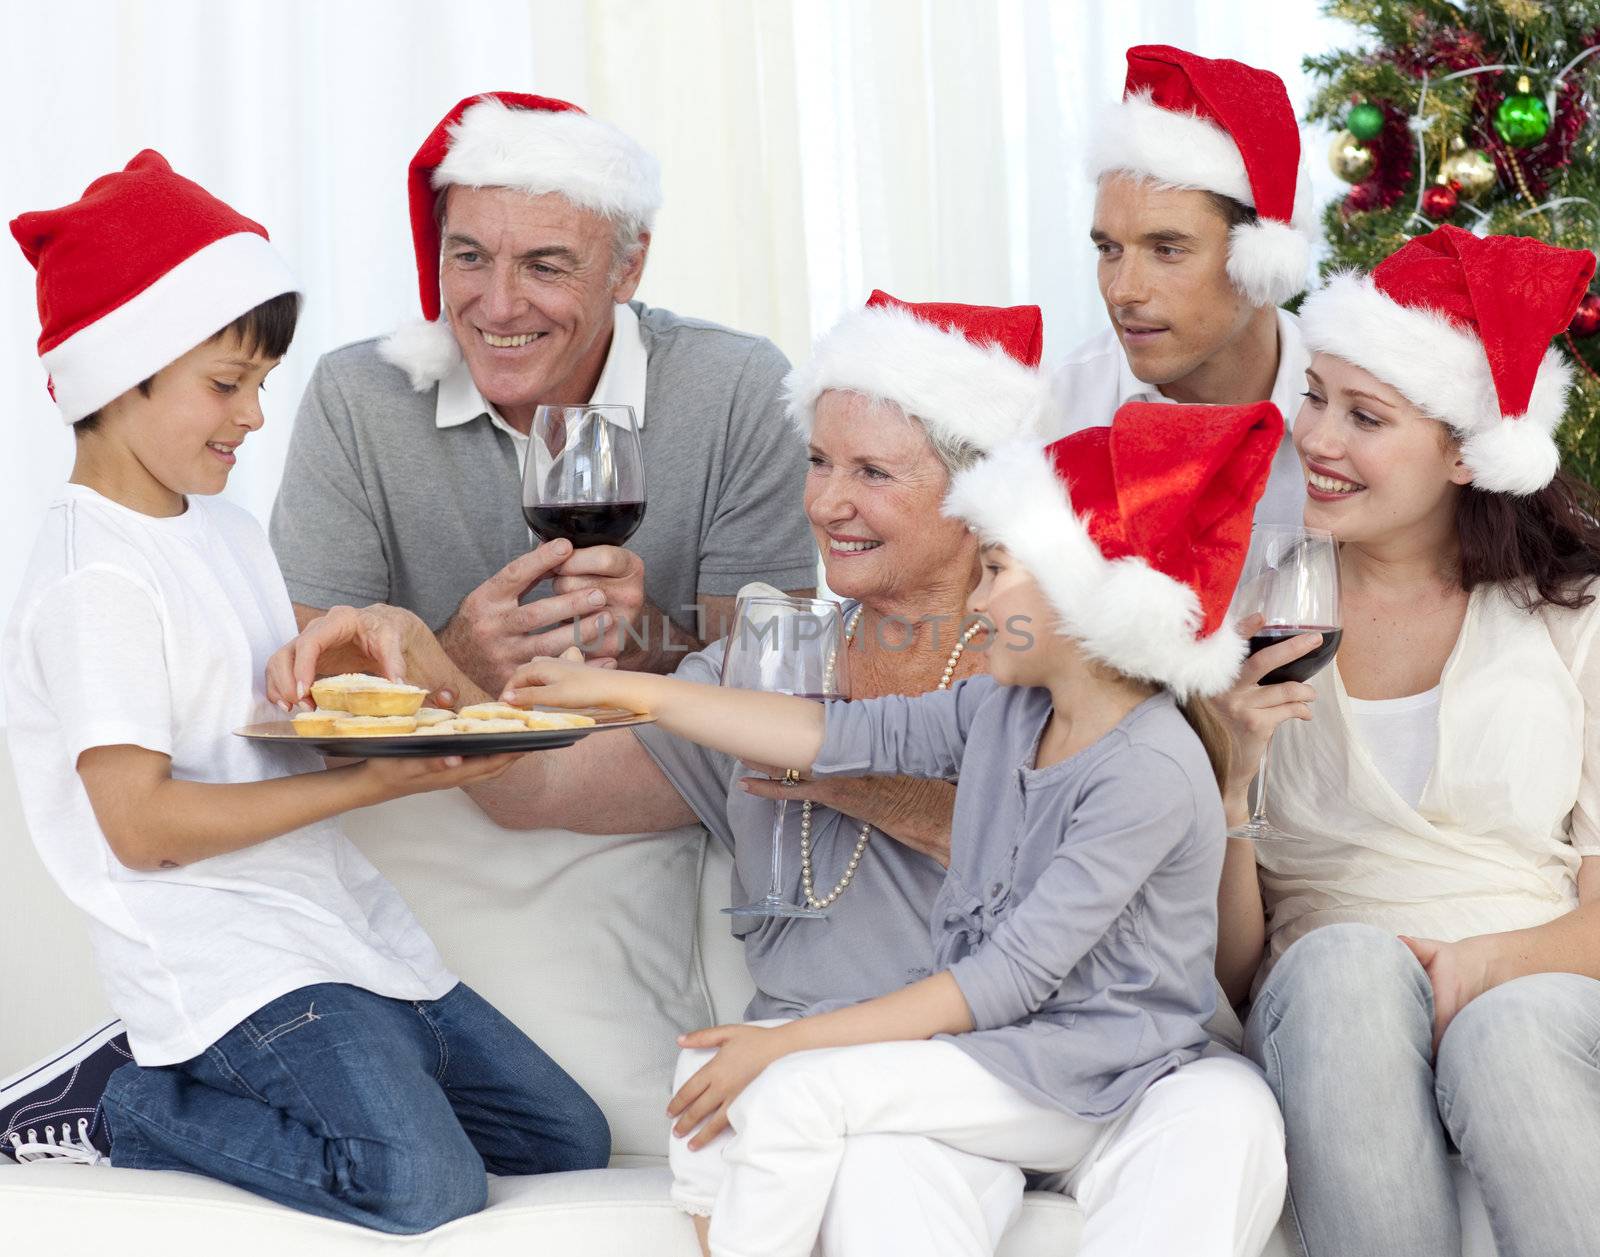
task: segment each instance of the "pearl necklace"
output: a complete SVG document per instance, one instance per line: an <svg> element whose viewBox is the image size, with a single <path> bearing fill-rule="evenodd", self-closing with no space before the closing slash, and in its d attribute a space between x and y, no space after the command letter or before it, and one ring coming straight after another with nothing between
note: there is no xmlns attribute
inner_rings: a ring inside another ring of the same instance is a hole
<svg viewBox="0 0 1600 1257"><path fill-rule="evenodd" d="M802 809L800 828L802 890L805 903L814 910L825 909L838 899L853 879L872 833L871 823L864 824L843 876L826 896L819 899L815 894L811 855L811 837L813 802L805 799ZM981 622L971 626L963 633L949 657L936 688L941 692L951 685L957 664L969 642L983 627ZM847 648L851 644L864 608L858 605L846 626L845 639Z"/></svg>

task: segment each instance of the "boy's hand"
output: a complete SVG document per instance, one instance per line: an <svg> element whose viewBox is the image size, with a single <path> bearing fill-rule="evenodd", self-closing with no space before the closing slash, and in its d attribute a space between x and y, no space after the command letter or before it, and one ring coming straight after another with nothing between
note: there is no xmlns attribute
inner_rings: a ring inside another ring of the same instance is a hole
<svg viewBox="0 0 1600 1257"><path fill-rule="evenodd" d="M578 661L578 651L570 649L559 659L536 659L515 670L500 700L522 707L540 705L570 708L601 706L619 707L643 714L650 712L646 694L652 676L585 664Z"/></svg>
<svg viewBox="0 0 1600 1257"><path fill-rule="evenodd" d="M700 1127L689 1143L691 1151L704 1147L728 1127L727 1109L735 1099L769 1064L787 1053L778 1028L735 1024L713 1027L678 1036L680 1048L718 1048L716 1056L688 1079L668 1104L667 1115L678 1119L672 1129L681 1138Z"/></svg>
<svg viewBox="0 0 1600 1257"><path fill-rule="evenodd" d="M415 615L402 609L379 604L360 609L338 605L308 624L305 629L270 658L266 670L266 698L286 712L307 698L322 654L342 646L354 646L373 661L387 679L398 682L404 678L406 650L417 627L426 628Z"/></svg>
<svg viewBox="0 0 1600 1257"><path fill-rule="evenodd" d="M521 756L516 753L480 756L446 756L435 758L376 758L363 761L357 770L371 789L374 803L426 792L481 783L497 777Z"/></svg>

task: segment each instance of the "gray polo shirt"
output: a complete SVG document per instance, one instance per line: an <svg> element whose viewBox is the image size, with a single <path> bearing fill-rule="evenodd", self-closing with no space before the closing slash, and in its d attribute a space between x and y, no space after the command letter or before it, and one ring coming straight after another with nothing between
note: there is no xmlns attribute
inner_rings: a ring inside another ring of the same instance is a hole
<svg viewBox="0 0 1600 1257"><path fill-rule="evenodd" d="M743 939L747 967L758 990L745 1014L747 1020L794 1017L886 994L930 973L934 965L927 921L945 872L937 862L875 830L852 882L829 909L827 918L729 918L734 933ZM653 725L633 730L638 739L713 836L731 850L735 858L730 902L750 902L765 894L770 873L770 842L776 803L744 793L736 782L751 773L732 757L695 745ZM819 805L813 810L813 864L819 895L828 893L843 873L860 835L861 822ZM783 893L792 902L800 901L799 802L787 806L783 877ZM686 656L674 675L681 679L718 685L725 645L718 641L702 652Z"/></svg>
<svg viewBox="0 0 1600 1257"><path fill-rule="evenodd" d="M269 533L293 601L316 607L385 602L411 609L436 631L448 621L468 593L535 544L522 516L519 465L512 440L484 415L459 426L441 428L435 423L437 387L416 393L401 370L378 357L378 340L366 340L332 351L319 361L299 409ZM806 450L783 413L780 385L789 367L784 355L767 339L633 303L646 353L647 421L641 429L648 503L644 520L628 546L644 559L646 597L683 627L694 632L697 594L734 595L746 582L761 580L785 589L815 585L815 547L802 509ZM550 594L548 582L529 592L525 601Z"/></svg>
<svg viewBox="0 0 1600 1257"><path fill-rule="evenodd" d="M949 691L829 705L825 741L813 768L814 775L897 774L959 781L952 827L951 865L932 910L931 935L935 965L950 970L971 1009L975 1031L948 1038L995 1074L1037 1101L1094 1121L1112 1119L1158 1077L1199 1057L1208 1044L1204 1024L1214 1010L1217 901L1226 830L1220 795L1203 748L1168 692L1147 699L1094 745L1050 767L1033 768L1038 743L1053 709L1046 689L1001 686L986 675L957 682Z"/></svg>

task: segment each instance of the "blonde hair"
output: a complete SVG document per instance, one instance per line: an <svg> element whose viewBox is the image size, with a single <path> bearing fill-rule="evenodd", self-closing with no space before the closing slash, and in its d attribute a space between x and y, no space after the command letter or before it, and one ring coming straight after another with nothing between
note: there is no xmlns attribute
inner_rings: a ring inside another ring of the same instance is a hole
<svg viewBox="0 0 1600 1257"><path fill-rule="evenodd" d="M1220 789L1224 788L1230 771L1232 756L1232 740L1211 702L1202 696L1193 696L1178 703L1179 709L1199 739L1205 751Z"/></svg>

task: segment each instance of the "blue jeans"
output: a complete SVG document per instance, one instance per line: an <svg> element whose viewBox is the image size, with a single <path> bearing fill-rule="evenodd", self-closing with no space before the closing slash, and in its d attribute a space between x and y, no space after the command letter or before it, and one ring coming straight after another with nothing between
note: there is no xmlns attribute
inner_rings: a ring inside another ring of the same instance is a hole
<svg viewBox="0 0 1600 1257"><path fill-rule="evenodd" d="M592 1099L521 1031L463 983L431 1003L388 999L349 985L324 984L301 988L262 1007L196 1058L164 1067L123 1066L110 1077L103 1101L115 1166L198 1172L308 1213L394 1233L421 1232L483 1208L488 1197L485 1170L505 1175L599 1168L608 1162L610 1138L606 1119Z"/></svg>
<svg viewBox="0 0 1600 1257"><path fill-rule="evenodd" d="M1600 1250L1600 1200L1592 1177L1600 1163L1600 982L1574 974L1539 974L1513 980L1483 994L1460 1011L1443 1037L1436 1065L1431 1058L1434 1005L1430 981L1410 951L1392 935L1365 925L1343 924L1318 928L1290 946L1269 976L1246 1023L1246 1051L1262 1066L1283 1110L1286 1123L1291 1227L1308 1257L1461 1257L1460 1220L1448 1159L1452 1142L1482 1191L1500 1257L1590 1257Z"/></svg>

